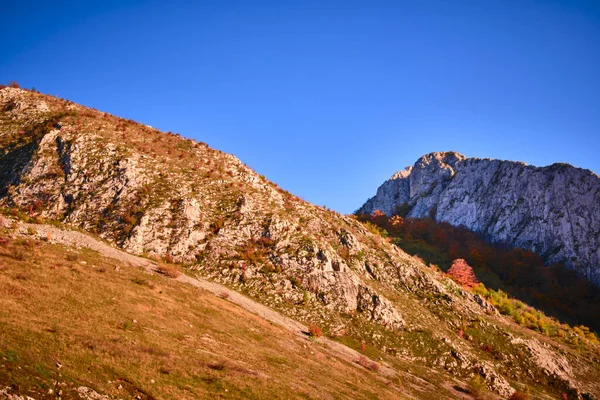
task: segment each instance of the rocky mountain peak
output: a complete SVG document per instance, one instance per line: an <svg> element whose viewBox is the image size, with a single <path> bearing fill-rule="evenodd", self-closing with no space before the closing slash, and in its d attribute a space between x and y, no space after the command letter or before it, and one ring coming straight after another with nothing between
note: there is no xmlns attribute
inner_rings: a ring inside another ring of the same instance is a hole
<svg viewBox="0 0 600 400"><path fill-rule="evenodd" d="M455 152L428 154L420 158L413 167L395 175L379 187L375 196L367 201L359 211L363 213L370 213L378 209L389 215L395 214L401 205L409 217L425 217L430 216L439 222L447 222L457 226L461 225L485 235L489 239L538 252L549 262L563 262L594 282L600 283L600 178L590 171L559 163L546 167L533 167L523 163L490 159L467 158Z"/></svg>
<svg viewBox="0 0 600 400"><path fill-rule="evenodd" d="M468 158L457 152L453 151L446 151L444 152L432 152L424 155L418 159L416 163L419 164L426 165L434 163L434 164L439 165L443 164L445 165L454 166L458 162Z"/></svg>

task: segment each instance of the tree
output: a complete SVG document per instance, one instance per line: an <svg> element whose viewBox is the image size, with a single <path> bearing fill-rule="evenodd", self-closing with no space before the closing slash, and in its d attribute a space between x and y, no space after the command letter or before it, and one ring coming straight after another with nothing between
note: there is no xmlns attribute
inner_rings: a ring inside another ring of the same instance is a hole
<svg viewBox="0 0 600 400"><path fill-rule="evenodd" d="M467 263L464 259L455 259L452 264L451 268L447 272L451 279L452 279L457 283L463 286L468 288L472 288L479 283L479 282L472 269Z"/></svg>
<svg viewBox="0 0 600 400"><path fill-rule="evenodd" d="M393 231L394 232L399 232L404 223L404 219L400 216L398 215L394 215L389 219L388 224L388 229Z"/></svg>
<svg viewBox="0 0 600 400"><path fill-rule="evenodd" d="M371 217L371 222L383 228L384 227L386 226L388 220L387 215L380 210L377 209L372 212Z"/></svg>

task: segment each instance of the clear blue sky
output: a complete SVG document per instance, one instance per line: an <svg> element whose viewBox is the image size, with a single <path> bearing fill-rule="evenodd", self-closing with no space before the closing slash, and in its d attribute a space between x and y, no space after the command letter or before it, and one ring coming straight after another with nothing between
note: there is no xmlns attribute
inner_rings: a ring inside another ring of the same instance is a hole
<svg viewBox="0 0 600 400"><path fill-rule="evenodd" d="M414 162L420 155L433 151L454 150L469 156L520 160L538 166L564 161L600 173L600 1L475 0L471 1L205 1L188 2L114 1L24 1L5 2L2 7L0 55L0 81L17 80L20 84L208 143L213 147L234 154L258 172L305 199L347 213L359 207L390 174Z"/></svg>

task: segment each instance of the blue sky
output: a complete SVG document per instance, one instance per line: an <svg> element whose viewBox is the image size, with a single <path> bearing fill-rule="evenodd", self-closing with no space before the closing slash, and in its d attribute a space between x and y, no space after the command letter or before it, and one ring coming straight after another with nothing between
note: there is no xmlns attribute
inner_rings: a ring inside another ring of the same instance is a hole
<svg viewBox="0 0 600 400"><path fill-rule="evenodd" d="M455 150L467 156L520 160L537 166L563 162L600 172L600 2L504 0L442 1L207 1L185 2L119 1L33 2L28 0L3 4L0 51L0 81L17 80L20 84L208 143L212 147L229 152L284 188L312 202L346 213L354 211L394 172L414 163L420 155L434 151Z"/></svg>

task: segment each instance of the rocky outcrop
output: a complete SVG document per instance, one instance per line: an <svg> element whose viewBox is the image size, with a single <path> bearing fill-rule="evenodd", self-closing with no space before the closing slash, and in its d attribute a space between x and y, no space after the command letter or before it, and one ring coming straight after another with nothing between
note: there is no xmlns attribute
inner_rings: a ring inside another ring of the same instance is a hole
<svg viewBox="0 0 600 400"><path fill-rule="evenodd" d="M187 264L193 269L210 275L216 280L239 286L259 296L267 296L273 301L302 302L305 297L314 308L335 312L355 312L362 317L392 330L402 330L406 324L397 309L382 293L372 287L372 281L402 281L409 287L415 279L428 280L426 275L415 276L405 258L397 256L384 258L363 244L370 234L356 221L309 204L277 187L241 163L236 157L211 149L205 145L73 104L17 89L7 88L0 91L0 161L0 206L25 214L31 218L60 221L90 231L132 253ZM386 264L398 273L384 272Z"/></svg>
<svg viewBox="0 0 600 400"><path fill-rule="evenodd" d="M484 377L489 388L506 396L514 379L530 379L522 373L509 380L513 364L527 362L517 350L520 345L507 343L504 347L513 356L475 370L480 358L490 355L456 335L464 324L476 323L485 338L490 331L482 331L499 317L492 306L407 254L353 218L310 204L278 187L235 158L200 143L55 98L12 88L0 89L0 212L27 221L65 225L90 232L132 254L186 265L188 272L226 285L305 324L317 324L329 335L345 335L378 348L389 355L430 368L453 364L452 348L460 349L464 366L454 372L465 379L475 372ZM398 174L393 182L399 197L383 210L389 213L399 199L423 197L426 201L413 205L413 212L429 212L440 200L465 158L449 154ZM596 366L585 363L557 377L562 381L581 370L587 373Z"/></svg>
<svg viewBox="0 0 600 400"><path fill-rule="evenodd" d="M467 158L455 152L430 153L422 157L411 167L397 173L379 187L375 196L367 201L359 211L367 214L378 209L389 215L400 211L411 217L432 217L437 221L465 227L481 233L490 240L532 250L541 254L548 263L563 262L595 283L600 284L600 177L592 172L565 164L555 164L545 167L528 166L524 163L489 159Z"/></svg>

